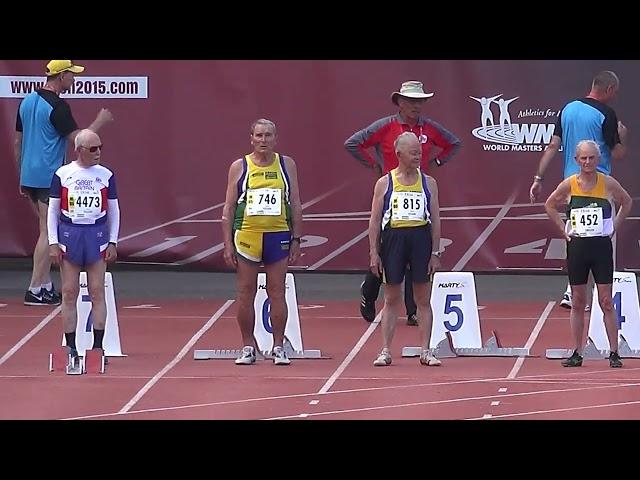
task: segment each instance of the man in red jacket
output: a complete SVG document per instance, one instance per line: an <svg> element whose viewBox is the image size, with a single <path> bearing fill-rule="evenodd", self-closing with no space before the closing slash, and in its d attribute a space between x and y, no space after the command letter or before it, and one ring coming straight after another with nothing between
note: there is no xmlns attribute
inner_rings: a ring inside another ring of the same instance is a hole
<svg viewBox="0 0 640 480"><path fill-rule="evenodd" d="M418 138L422 147L422 159L421 170L426 173L430 162L440 166L450 160L459 150L461 143L457 137L439 124L421 114L422 108L426 100L434 95L434 93L425 93L421 81L408 81L403 83L399 91L392 93L391 100L398 108L398 113L377 120L367 127L353 134L344 144L348 152L363 165L374 170L377 175L385 174L398 166L398 161L394 148L394 142L399 135L408 131L413 132ZM361 286L361 299L360 312L365 320L372 322L376 316L375 303L378 296L381 283L381 279L369 272ZM413 299L412 278L408 270L405 281L405 302L408 325L417 325L416 312L416 305ZM434 254L440 255L439 246L434 244ZM375 158L367 150L374 147Z"/></svg>

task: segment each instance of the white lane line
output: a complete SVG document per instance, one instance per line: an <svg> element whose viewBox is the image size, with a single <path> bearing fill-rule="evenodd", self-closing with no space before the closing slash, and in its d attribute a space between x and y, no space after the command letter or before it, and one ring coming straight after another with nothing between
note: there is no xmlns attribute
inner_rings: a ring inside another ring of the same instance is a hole
<svg viewBox="0 0 640 480"><path fill-rule="evenodd" d="M212 206L190 214L184 216L144 230L119 238L119 242L125 241L127 240L156 230L182 221L201 214L221 207L225 204L223 202Z"/></svg>
<svg viewBox="0 0 640 480"><path fill-rule="evenodd" d="M52 319L56 317L61 310L61 306L58 306L46 317L35 327L14 345L11 349L0 358L0 366L4 363L12 356L25 344L34 336L48 324Z"/></svg>
<svg viewBox="0 0 640 480"><path fill-rule="evenodd" d="M452 271L460 271L465 267L468 262L484 243L489 236L497 227L512 206L516 196L516 192L513 192L496 216L489 224L486 228L477 238L453 268Z"/></svg>
<svg viewBox="0 0 640 480"><path fill-rule="evenodd" d="M539 334L543 326L551 311L555 305L556 301L549 301L547 305L542 313L530 335L526 343L524 348L530 349L533 345ZM512 369L508 375L506 379L514 379L525 361L526 357L522 356L518 357Z"/></svg>
<svg viewBox="0 0 640 480"><path fill-rule="evenodd" d="M321 266L325 264L357 243L364 238L368 236L368 229L359 234L355 237L337 249L327 255L308 268L309 272L315 270Z"/></svg>
<svg viewBox="0 0 640 480"><path fill-rule="evenodd" d="M381 321L381 317L382 311L381 311L367 329L340 365L325 383L317 393L320 394L325 394L331 387L361 349Z"/></svg>
<svg viewBox="0 0 640 480"><path fill-rule="evenodd" d="M161 370L139 390L129 402L120 409L119 414L127 413L162 377L167 372L177 364L189 351L202 335L208 331L229 307L233 304L235 300L227 300L216 312L199 331L194 334L191 339L187 342L180 352Z"/></svg>

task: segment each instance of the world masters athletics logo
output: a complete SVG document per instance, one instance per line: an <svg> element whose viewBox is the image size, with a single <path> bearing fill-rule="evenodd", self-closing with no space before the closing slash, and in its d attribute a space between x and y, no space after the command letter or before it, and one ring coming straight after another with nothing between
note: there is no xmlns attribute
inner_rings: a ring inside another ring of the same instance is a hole
<svg viewBox="0 0 640 480"><path fill-rule="evenodd" d="M489 97L468 96L479 103L481 108L480 119L480 126L472 130L472 134L477 138L486 142L483 146L484 150L501 151L542 151L545 145L549 144L555 128L555 119L558 113L556 110L548 109L544 110L528 108L524 110L519 110L516 116L516 122L512 121L510 109L512 103L520 98L519 96L509 99L500 98L502 94ZM534 120L526 123L520 123L519 119L530 119ZM496 124L494 113L498 114L498 120ZM554 123L541 123L545 119ZM492 105L497 105L497 113L496 108Z"/></svg>

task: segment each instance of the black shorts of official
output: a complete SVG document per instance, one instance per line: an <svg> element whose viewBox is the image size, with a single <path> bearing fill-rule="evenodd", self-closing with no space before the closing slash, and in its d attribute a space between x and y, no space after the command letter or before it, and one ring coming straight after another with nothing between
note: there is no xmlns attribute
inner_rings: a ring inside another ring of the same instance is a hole
<svg viewBox="0 0 640 480"><path fill-rule="evenodd" d="M589 271L592 272L596 284L612 284L614 271L613 260L613 248L610 236L603 236L601 237L574 237L567 244L567 266L570 285L583 285L587 283Z"/></svg>
<svg viewBox="0 0 640 480"><path fill-rule="evenodd" d="M381 240L380 256L383 264L383 281L388 284L399 284L403 281L407 265L411 269L414 283L424 283L429 281L428 268L432 250L432 240L431 225L415 227L389 228L382 231Z"/></svg>
<svg viewBox="0 0 640 480"><path fill-rule="evenodd" d="M38 201L44 204L48 205L49 201L50 189L48 188L38 188L32 187L22 186L22 190L28 195L32 202L37 204Z"/></svg>

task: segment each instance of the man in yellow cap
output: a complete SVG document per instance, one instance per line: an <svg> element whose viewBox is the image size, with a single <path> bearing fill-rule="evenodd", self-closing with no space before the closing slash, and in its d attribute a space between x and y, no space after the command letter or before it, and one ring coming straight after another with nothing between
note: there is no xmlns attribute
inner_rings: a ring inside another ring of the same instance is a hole
<svg viewBox="0 0 640 480"><path fill-rule="evenodd" d="M74 81L75 75L84 71L84 66L75 65L71 60L51 60L46 67L46 83L42 88L28 94L21 102L17 112L14 152L20 173L19 190L21 195L30 197L39 218L39 236L34 250L32 275L30 285L25 294L24 305L60 305L62 296L54 289L50 274L50 264L47 233L47 214L50 188L54 172L63 165L67 148L67 141L74 141L79 129L68 104L64 99L60 98L60 94L68 90ZM113 120L111 112L103 108L88 128L96 132L105 124Z"/></svg>
<svg viewBox="0 0 640 480"><path fill-rule="evenodd" d="M82 73L84 70L84 66L74 65L71 60L51 60L47 65L46 75L50 77L61 73L67 71L71 72L75 74Z"/></svg>

